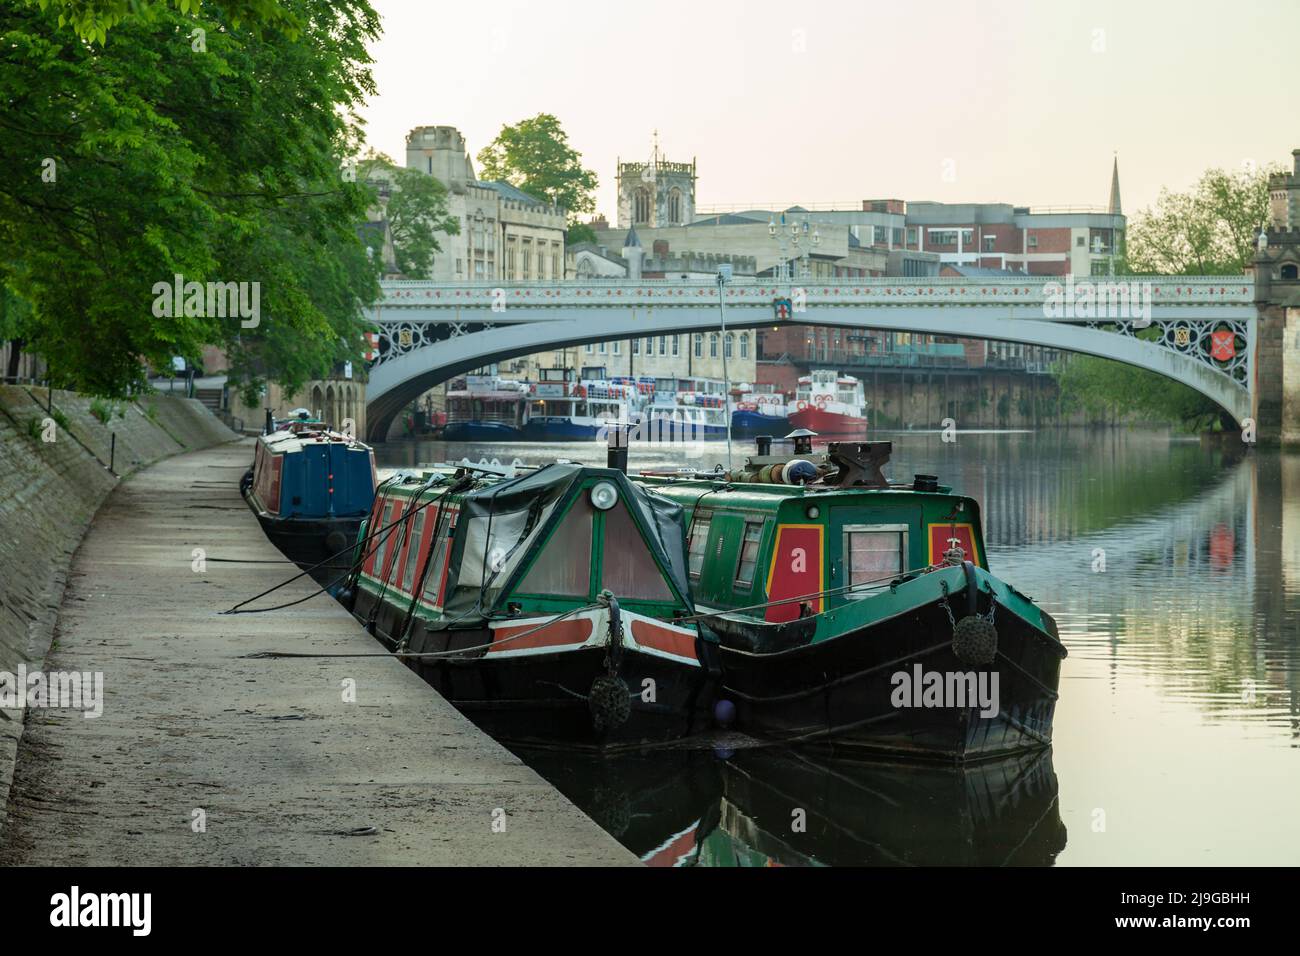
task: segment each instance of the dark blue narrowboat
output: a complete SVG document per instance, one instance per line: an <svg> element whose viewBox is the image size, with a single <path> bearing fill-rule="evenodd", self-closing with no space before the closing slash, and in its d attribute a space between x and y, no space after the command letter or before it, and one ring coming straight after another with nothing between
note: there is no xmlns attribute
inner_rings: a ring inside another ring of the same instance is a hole
<svg viewBox="0 0 1300 956"><path fill-rule="evenodd" d="M317 421L299 419L275 423L276 430L257 438L253 465L241 483L241 491L269 538L288 557L301 565L316 565L349 548L372 505L376 486L376 470L372 448ZM324 569L347 569L346 553Z"/></svg>

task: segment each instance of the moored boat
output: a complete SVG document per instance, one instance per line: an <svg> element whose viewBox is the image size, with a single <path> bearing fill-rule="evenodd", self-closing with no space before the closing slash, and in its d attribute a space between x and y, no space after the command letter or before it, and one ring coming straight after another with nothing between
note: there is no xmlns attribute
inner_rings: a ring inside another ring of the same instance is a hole
<svg viewBox="0 0 1300 956"><path fill-rule="evenodd" d="M797 429L806 429L828 437L864 439L868 430L867 406L862 383L853 376L841 375L832 370L814 369L810 374L799 378L794 404L789 416L789 424Z"/></svg>
<svg viewBox="0 0 1300 956"><path fill-rule="evenodd" d="M610 380L576 380L570 369L547 369L542 372L541 380L528 385L528 409L520 437L528 441L588 441L602 439L610 423L627 423L637 419L643 404L642 393L634 383Z"/></svg>
<svg viewBox="0 0 1300 956"><path fill-rule="evenodd" d="M732 437L756 437L762 435L774 436L790 430L789 412L784 395L777 392L759 392L744 382L732 388Z"/></svg>
<svg viewBox="0 0 1300 956"><path fill-rule="evenodd" d="M813 455L811 436L798 435L793 456L773 456L765 446L734 473L695 477L646 476L640 479L690 512L688 573L697 606L719 638L723 673L721 696L735 702L738 729L782 740L963 762L1049 745L1063 648L1053 618L989 571L977 503L922 474L909 484L890 484L880 470L889 458L891 443L831 443L824 454Z"/></svg>
<svg viewBox="0 0 1300 956"><path fill-rule="evenodd" d="M241 481L241 492L268 537L288 557L299 564L313 566L347 550L372 504L377 479L372 448L316 420L304 416L271 422L269 433L257 437L253 465ZM332 562L323 571L347 569L346 556Z"/></svg>
<svg viewBox="0 0 1300 956"><path fill-rule="evenodd" d="M499 739L526 744L613 750L675 740L707 724L717 667L716 647L693 620L685 567L684 527L681 507L631 482L620 470L555 464L517 475L485 473L492 469L458 467L402 477L381 487L358 542L358 569L344 599L360 622L455 705Z"/></svg>
<svg viewBox="0 0 1300 956"><path fill-rule="evenodd" d="M450 442L508 441L522 439L527 415L527 386L523 383L490 376L470 375L453 383L446 396L447 408L441 439Z"/></svg>

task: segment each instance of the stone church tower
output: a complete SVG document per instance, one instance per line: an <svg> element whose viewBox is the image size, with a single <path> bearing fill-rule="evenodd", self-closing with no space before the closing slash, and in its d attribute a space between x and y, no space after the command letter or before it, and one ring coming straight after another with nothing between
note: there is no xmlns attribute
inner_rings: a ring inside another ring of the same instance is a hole
<svg viewBox="0 0 1300 956"><path fill-rule="evenodd" d="M669 162L661 157L656 136L650 159L645 162L618 163L618 202L617 227L630 229L635 226L658 227L689 224L693 219L695 207L696 165L694 158L690 164Z"/></svg>

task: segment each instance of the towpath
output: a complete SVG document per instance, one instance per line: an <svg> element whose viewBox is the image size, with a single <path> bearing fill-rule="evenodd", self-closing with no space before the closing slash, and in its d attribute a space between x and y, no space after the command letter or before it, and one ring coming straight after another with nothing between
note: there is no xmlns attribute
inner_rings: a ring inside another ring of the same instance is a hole
<svg viewBox="0 0 1300 956"><path fill-rule="evenodd" d="M107 498L75 558L46 671L103 672L103 716L88 719L75 710L47 709L29 711L0 851L0 864L311 865L590 865L635 864L637 859L529 768L463 717L412 672L392 658L258 659L246 655L273 650L371 654L380 648L336 602L321 596L281 612L230 616L217 613L293 573L292 564L217 562L217 558L272 562L281 558L241 499L236 484L251 459L252 444L243 442L175 456L126 480ZM282 603L308 594L316 587L304 577L263 603Z"/></svg>

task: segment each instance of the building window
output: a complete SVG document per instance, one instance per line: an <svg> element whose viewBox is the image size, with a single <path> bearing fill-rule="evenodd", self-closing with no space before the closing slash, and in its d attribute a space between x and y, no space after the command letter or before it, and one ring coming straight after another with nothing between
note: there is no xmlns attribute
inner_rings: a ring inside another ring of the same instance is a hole
<svg viewBox="0 0 1300 956"><path fill-rule="evenodd" d="M621 354L621 340L615 340L612 344L612 354L616 356Z"/></svg>
<svg viewBox="0 0 1300 956"><path fill-rule="evenodd" d="M710 333L709 340L710 358L718 358L718 333Z"/></svg>
<svg viewBox="0 0 1300 956"><path fill-rule="evenodd" d="M531 278L532 258L532 245L530 239L525 238L522 242L522 277L525 281Z"/></svg>
<svg viewBox="0 0 1300 956"><path fill-rule="evenodd" d="M659 336L659 355L663 356L667 354L667 336Z"/></svg>
<svg viewBox="0 0 1300 956"><path fill-rule="evenodd" d="M682 222L682 196L679 189L674 188L669 194L668 203L668 220L670 224L678 224Z"/></svg>
<svg viewBox="0 0 1300 956"><path fill-rule="evenodd" d="M929 241L931 245L937 245L941 246L956 245L957 239L957 231L933 230L929 230Z"/></svg>
<svg viewBox="0 0 1300 956"><path fill-rule="evenodd" d="M729 332L725 335L724 348L724 357L729 358L733 357L733 346L734 334Z"/></svg>
<svg viewBox="0 0 1300 956"><path fill-rule="evenodd" d="M674 335L671 340L671 345L672 355L675 357L679 355L680 335Z"/></svg>
<svg viewBox="0 0 1300 956"><path fill-rule="evenodd" d="M991 253L995 251L996 236L982 236L983 250L986 253Z"/></svg>
<svg viewBox="0 0 1300 956"><path fill-rule="evenodd" d="M749 356L749 338L748 333L740 333L740 357L746 360Z"/></svg>
<svg viewBox="0 0 1300 956"><path fill-rule="evenodd" d="M1035 234L1030 234L1027 239L1027 243L1029 248L1036 248L1038 245L1038 238Z"/></svg>
<svg viewBox="0 0 1300 956"><path fill-rule="evenodd" d="M913 246L917 244L918 238L918 230L913 227L907 229L907 237L906 242L908 246Z"/></svg>
<svg viewBox="0 0 1300 956"><path fill-rule="evenodd" d="M1076 247L1086 247L1086 237L1082 236L1078 236L1076 240Z"/></svg>
<svg viewBox="0 0 1300 956"><path fill-rule="evenodd" d="M703 335L696 333L694 337L693 347L694 357L701 358L703 353Z"/></svg>
<svg viewBox="0 0 1300 956"><path fill-rule="evenodd" d="M640 355L640 338L635 339L631 340L631 355Z"/></svg>
<svg viewBox="0 0 1300 956"><path fill-rule="evenodd" d="M1109 260L1092 260L1090 272L1091 276L1105 276L1109 274Z"/></svg>
<svg viewBox="0 0 1300 956"><path fill-rule="evenodd" d="M651 195L649 190L645 188L638 188L634 194L634 222L637 224L648 224L650 221L651 205Z"/></svg>
<svg viewBox="0 0 1300 956"><path fill-rule="evenodd" d="M598 343L598 350L600 354L606 354L607 350L607 346L606 342L602 342Z"/></svg>
<svg viewBox="0 0 1300 956"><path fill-rule="evenodd" d="M654 342L653 337L645 337L645 354L651 357L654 353Z"/></svg>
<svg viewBox="0 0 1300 956"><path fill-rule="evenodd" d="M585 350L586 354L590 355L594 353L594 344L589 343L585 345Z"/></svg>
<svg viewBox="0 0 1300 956"><path fill-rule="evenodd" d="M886 227L880 226L873 226L873 244L880 246L887 245L887 231Z"/></svg>

